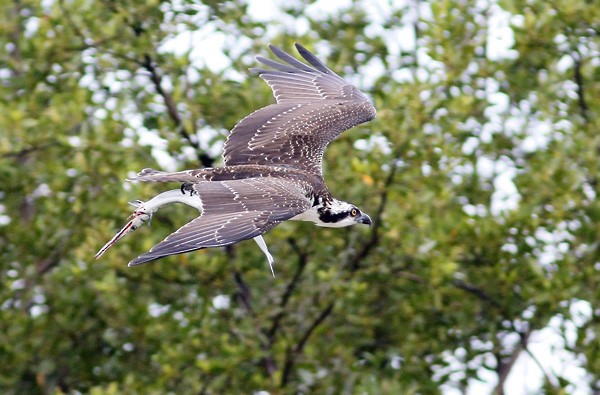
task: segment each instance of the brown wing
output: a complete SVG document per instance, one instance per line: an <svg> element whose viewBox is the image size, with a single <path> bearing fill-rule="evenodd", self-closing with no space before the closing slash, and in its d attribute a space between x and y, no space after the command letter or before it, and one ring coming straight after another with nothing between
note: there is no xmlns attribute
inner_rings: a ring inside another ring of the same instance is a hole
<svg viewBox="0 0 600 395"><path fill-rule="evenodd" d="M295 182L270 177L216 182L201 182L193 185L202 203L202 215L170 235L146 253L131 261L128 266L134 266L170 255L188 252L204 248L229 245L261 235L281 222L305 211L311 207L311 201L305 196L307 192Z"/></svg>
<svg viewBox="0 0 600 395"><path fill-rule="evenodd" d="M297 60L274 46L270 46L273 53L287 64L259 57L256 59L275 70L253 69L272 88L277 104L271 105L252 113L237 124L231 132L225 144L223 156L225 165L255 164L293 167L321 175L322 156L327 144L344 131L354 126L371 120L375 115L375 109L364 95L356 88L334 73L312 54L297 43L298 52L313 66L311 67Z"/></svg>

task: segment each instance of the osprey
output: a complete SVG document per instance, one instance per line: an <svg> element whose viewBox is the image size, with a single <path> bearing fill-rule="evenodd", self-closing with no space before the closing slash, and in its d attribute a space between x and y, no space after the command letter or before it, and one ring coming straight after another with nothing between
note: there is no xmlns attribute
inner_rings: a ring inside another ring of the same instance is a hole
<svg viewBox="0 0 600 395"><path fill-rule="evenodd" d="M146 202L140 201L131 202L135 209L128 222L94 257L99 258L118 240L149 220L158 208L169 203L183 203L198 209L201 214L145 253L131 261L128 266L134 266L164 257L210 247L227 246L253 237L266 256L272 271L273 259L261 235L285 220L310 221L321 227L343 227L355 224L371 224L371 219L354 205L334 198L324 182L322 171L322 159L325 148L338 135L356 125L372 120L377 112L365 95L332 71L314 55L297 43L298 51L311 67L274 46L268 48L286 64L258 56L257 60L272 69L249 69L261 77L272 89L277 103L258 110L244 118L233 128L224 145L223 167L170 172L145 169L131 180L146 182L176 182L182 184L180 188L163 192Z"/></svg>

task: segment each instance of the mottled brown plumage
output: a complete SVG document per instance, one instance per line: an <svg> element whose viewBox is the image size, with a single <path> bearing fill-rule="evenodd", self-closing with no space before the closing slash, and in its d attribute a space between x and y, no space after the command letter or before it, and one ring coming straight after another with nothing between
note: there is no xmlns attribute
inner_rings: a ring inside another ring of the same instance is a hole
<svg viewBox="0 0 600 395"><path fill-rule="evenodd" d="M261 109L249 115L235 126L225 143L223 157L225 166L249 164L275 166L286 166L310 172L322 176L322 159L325 148L333 139L346 130L361 123L369 121L375 117L375 109L366 97L353 86L334 73L312 54L300 45L296 44L298 51L314 68L309 67L275 47L270 45L272 52L291 66L284 65L268 59L256 57L260 61L276 70L253 69L273 90L277 103Z"/></svg>

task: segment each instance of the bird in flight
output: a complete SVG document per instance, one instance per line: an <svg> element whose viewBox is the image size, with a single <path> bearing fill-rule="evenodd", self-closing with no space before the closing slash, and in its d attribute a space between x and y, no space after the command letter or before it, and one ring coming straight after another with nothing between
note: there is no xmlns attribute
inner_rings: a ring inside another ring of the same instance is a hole
<svg viewBox="0 0 600 395"><path fill-rule="evenodd" d="M171 203L183 203L198 209L201 214L143 254L131 261L127 266L135 266L167 256L213 247L230 245L253 237L266 257L273 273L273 259L261 235L286 220L310 221L321 227L342 227L358 224L371 225L371 218L354 205L334 198L325 183L322 171L323 154L327 145L344 131L374 118L376 111L365 95L332 71L314 55L299 44L295 44L299 53L310 65L305 64L275 46L270 46L271 51L284 63L258 56L256 59L270 69L254 68L250 70L260 76L272 89L276 102L252 113L240 121L229 134L223 149L224 167L208 168L171 172L144 169L131 180L146 182L180 182L180 188L163 192L146 202L140 201L131 202L135 209L128 222L94 257L99 258L118 240L149 220L161 206Z"/></svg>

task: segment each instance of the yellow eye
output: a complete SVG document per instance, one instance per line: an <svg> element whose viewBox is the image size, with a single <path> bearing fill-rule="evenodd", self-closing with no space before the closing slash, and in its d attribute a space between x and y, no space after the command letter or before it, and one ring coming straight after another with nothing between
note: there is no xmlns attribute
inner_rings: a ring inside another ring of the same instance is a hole
<svg viewBox="0 0 600 395"><path fill-rule="evenodd" d="M358 215L358 210L355 208L351 210L351 216L354 217Z"/></svg>

